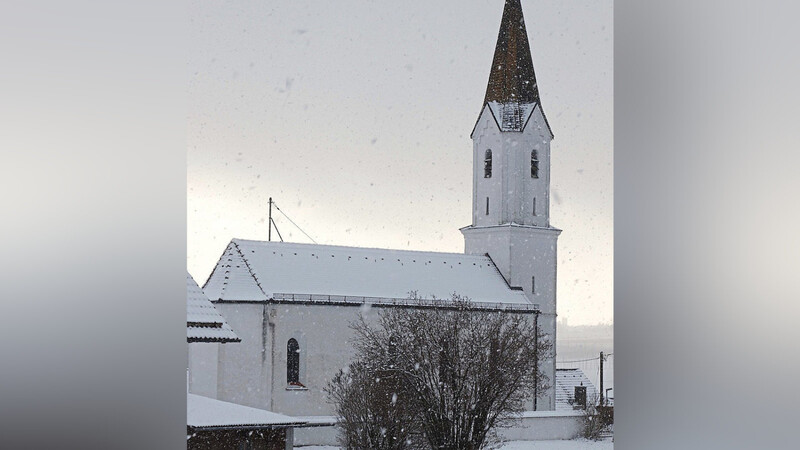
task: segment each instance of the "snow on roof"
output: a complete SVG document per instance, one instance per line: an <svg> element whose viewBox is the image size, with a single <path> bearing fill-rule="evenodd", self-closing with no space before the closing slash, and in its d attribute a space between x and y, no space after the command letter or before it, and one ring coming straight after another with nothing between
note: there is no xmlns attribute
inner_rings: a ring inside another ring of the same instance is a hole
<svg viewBox="0 0 800 450"><path fill-rule="evenodd" d="M487 103L492 113L500 126L501 131L522 131L535 108L537 104L531 103L519 103L515 102L503 103L492 101Z"/></svg>
<svg viewBox="0 0 800 450"><path fill-rule="evenodd" d="M488 307L490 303L502 308L536 309L521 290L511 289L488 256L320 245L258 241L233 239L226 249L204 287L204 291L211 299L225 301L302 300L306 301L325 300L394 303L408 299L411 292L416 291L419 297L426 299L450 299L453 293L468 297L479 306Z"/></svg>
<svg viewBox="0 0 800 450"><path fill-rule="evenodd" d="M264 410L222 401L189 393L187 393L187 426L195 428L207 428L250 427L254 428L269 427L287 427L305 424L305 422L299 419Z"/></svg>
<svg viewBox="0 0 800 450"><path fill-rule="evenodd" d="M340 420L335 416L296 416L297 419L306 423L302 428L312 427L335 426Z"/></svg>
<svg viewBox="0 0 800 450"><path fill-rule="evenodd" d="M556 369L556 384L555 388L556 396L556 410L572 410L573 406L571 402L574 400L575 386L586 386L587 396L587 402L591 402L600 397L596 388L580 369L573 368L567 369Z"/></svg>
<svg viewBox="0 0 800 450"><path fill-rule="evenodd" d="M240 342L240 340L199 287L191 275L187 271L187 340L190 342Z"/></svg>

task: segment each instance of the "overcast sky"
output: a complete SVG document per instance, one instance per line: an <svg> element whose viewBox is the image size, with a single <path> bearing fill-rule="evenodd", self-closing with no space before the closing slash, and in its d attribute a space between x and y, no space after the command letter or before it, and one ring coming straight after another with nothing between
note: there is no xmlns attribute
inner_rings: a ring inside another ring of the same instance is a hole
<svg viewBox="0 0 800 450"><path fill-rule="evenodd" d="M471 223L471 132L481 108L503 8L503 0L435 0L376 1L358 0L262 0L229 2L194 1L190 12L192 48L189 56L188 165L188 269L202 286L230 238L266 239L268 196L320 244L452 252L463 252L464 240L458 229ZM552 144L551 225L564 230L559 239L558 314L572 325L613 322L613 20L611 0L571 1L522 0L542 103L556 137ZM273 215L286 241L311 242L279 214Z"/></svg>

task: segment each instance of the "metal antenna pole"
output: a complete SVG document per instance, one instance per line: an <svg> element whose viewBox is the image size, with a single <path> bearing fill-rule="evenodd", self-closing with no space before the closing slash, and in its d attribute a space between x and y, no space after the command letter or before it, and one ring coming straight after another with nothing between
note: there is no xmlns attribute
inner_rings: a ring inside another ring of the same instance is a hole
<svg viewBox="0 0 800 450"><path fill-rule="evenodd" d="M269 209L268 234L268 241L271 241L271 237L272 219L272 206L273 202L272 197L269 197Z"/></svg>
<svg viewBox="0 0 800 450"><path fill-rule="evenodd" d="M603 368L604 356L602 350L600 353L600 407L604 406L603 387Z"/></svg>

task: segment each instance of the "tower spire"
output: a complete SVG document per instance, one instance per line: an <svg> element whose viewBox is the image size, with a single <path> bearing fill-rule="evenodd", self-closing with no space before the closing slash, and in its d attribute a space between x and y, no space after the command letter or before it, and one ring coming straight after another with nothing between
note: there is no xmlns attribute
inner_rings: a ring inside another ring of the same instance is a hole
<svg viewBox="0 0 800 450"><path fill-rule="evenodd" d="M489 102L527 104L534 104L540 102L531 53L522 11L520 0L506 0L484 101L484 105Z"/></svg>
<svg viewBox="0 0 800 450"><path fill-rule="evenodd" d="M506 0L483 105L481 112L488 106L502 131L523 131L534 110L538 108L541 113L551 138L553 134L542 108L526 29L520 0Z"/></svg>

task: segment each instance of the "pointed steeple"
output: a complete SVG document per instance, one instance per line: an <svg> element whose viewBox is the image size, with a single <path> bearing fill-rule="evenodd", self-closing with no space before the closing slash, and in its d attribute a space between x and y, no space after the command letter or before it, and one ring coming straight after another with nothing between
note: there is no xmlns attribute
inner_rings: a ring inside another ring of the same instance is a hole
<svg viewBox="0 0 800 450"><path fill-rule="evenodd" d="M489 102L527 104L539 103L539 94L535 76L532 58L522 11L520 0L506 0L485 97L484 104Z"/></svg>

